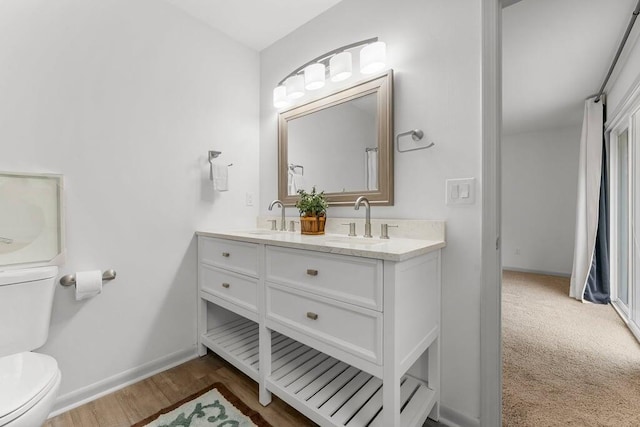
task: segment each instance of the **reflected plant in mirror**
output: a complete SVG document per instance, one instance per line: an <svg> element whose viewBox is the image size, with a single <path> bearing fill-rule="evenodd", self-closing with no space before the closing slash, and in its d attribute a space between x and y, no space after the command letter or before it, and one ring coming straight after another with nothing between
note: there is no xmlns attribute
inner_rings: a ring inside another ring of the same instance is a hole
<svg viewBox="0 0 640 427"><path fill-rule="evenodd" d="M280 113L279 118L279 199L288 205L293 205L300 190L308 191L313 186L324 188L327 201L330 205L351 204L358 196L366 195L372 204L392 205L393 201L392 86L393 75L390 71L381 75L358 83L348 88L322 98Z"/></svg>

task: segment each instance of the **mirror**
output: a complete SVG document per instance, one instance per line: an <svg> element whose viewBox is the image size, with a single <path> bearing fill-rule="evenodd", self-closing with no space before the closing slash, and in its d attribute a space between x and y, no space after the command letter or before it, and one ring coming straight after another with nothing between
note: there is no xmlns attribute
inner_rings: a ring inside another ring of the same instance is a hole
<svg viewBox="0 0 640 427"><path fill-rule="evenodd" d="M60 259L56 260L64 251L64 245L62 199L62 175L28 174L0 172L0 270L3 266L25 264L60 264Z"/></svg>
<svg viewBox="0 0 640 427"><path fill-rule="evenodd" d="M365 195L372 204L393 205L393 188L392 87L393 75L390 71L382 75L359 83L351 87L325 97L280 113L278 143L279 155L278 182L278 198L287 205L293 205L297 199L297 190L303 189L309 192L314 185L318 191L325 191L329 205L341 205L352 204L358 196Z"/></svg>

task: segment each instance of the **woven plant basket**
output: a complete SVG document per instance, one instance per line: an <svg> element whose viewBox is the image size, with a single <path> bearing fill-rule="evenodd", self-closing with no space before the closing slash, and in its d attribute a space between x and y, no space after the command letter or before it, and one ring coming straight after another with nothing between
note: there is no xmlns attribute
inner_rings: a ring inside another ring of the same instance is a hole
<svg viewBox="0 0 640 427"><path fill-rule="evenodd" d="M314 216L309 217L303 216L305 217L300 217L301 230L301 234L312 235L320 235L325 233L325 227L326 217L324 216L316 217L318 216L312 217Z"/></svg>

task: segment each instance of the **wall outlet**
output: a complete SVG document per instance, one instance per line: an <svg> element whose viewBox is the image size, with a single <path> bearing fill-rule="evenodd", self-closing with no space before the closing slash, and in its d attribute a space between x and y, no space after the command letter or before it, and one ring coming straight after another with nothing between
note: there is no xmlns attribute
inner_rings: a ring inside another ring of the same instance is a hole
<svg viewBox="0 0 640 427"><path fill-rule="evenodd" d="M445 201L446 205L471 205L475 203L475 178L467 178L465 179L452 179L446 180L446 199Z"/></svg>
<svg viewBox="0 0 640 427"><path fill-rule="evenodd" d="M246 206L253 206L254 202L254 194L251 192L247 192L246 195Z"/></svg>
<svg viewBox="0 0 640 427"><path fill-rule="evenodd" d="M515 255L520 255L520 250L521 249L517 248L515 250Z"/></svg>

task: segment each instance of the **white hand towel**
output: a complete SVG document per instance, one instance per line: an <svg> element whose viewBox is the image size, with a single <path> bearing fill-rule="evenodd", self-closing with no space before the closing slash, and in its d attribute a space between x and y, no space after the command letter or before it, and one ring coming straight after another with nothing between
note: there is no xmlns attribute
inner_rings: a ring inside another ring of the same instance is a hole
<svg viewBox="0 0 640 427"><path fill-rule="evenodd" d="M378 190L378 155L377 151L371 150L366 152L366 180L367 190Z"/></svg>
<svg viewBox="0 0 640 427"><path fill-rule="evenodd" d="M304 177L305 176L295 173L292 176L292 184L293 194L297 194L297 191L302 190L306 190L306 185Z"/></svg>
<svg viewBox="0 0 640 427"><path fill-rule="evenodd" d="M289 169L288 174L288 190L287 188L288 193L286 194L291 195L295 195L296 193L294 189L293 178L294 174Z"/></svg>
<svg viewBox="0 0 640 427"><path fill-rule="evenodd" d="M213 181L214 189L221 192L224 191L228 191L228 165L219 165L213 164Z"/></svg>

